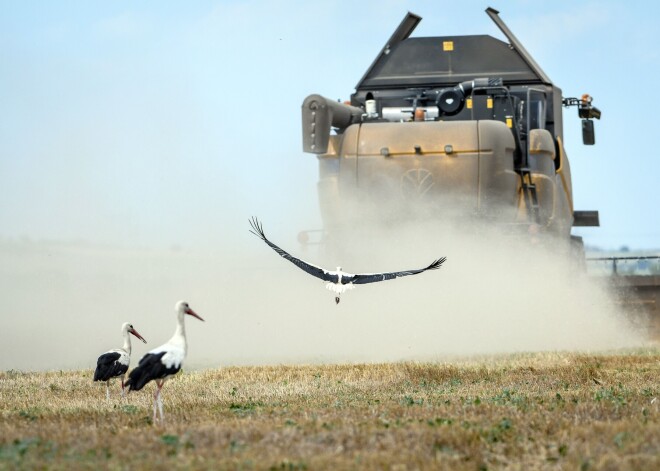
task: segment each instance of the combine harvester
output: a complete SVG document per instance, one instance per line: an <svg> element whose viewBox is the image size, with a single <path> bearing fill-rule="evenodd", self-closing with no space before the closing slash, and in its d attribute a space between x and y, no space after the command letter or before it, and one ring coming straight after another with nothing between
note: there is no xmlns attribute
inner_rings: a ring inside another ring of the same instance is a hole
<svg viewBox="0 0 660 471"><path fill-rule="evenodd" d="M515 229L529 241L540 238L550 241L555 249L569 254L574 266L585 267L583 239L570 233L573 226L599 226L598 211L578 211L574 210L571 171L563 140L563 107L576 107L582 123L583 144L594 145L594 119L600 119L601 113L586 94L578 98L566 98L500 18L498 11L489 8L485 11L506 37L508 43L486 35L439 37L410 37L422 17L408 13L358 83L349 103L341 103L317 94L307 96L302 105L303 151L317 155L319 163L318 193L324 226L322 242L328 246L346 230L350 230L363 213L386 222L392 214L416 214L416 208L423 207L425 217L435 220L451 217L453 221L476 220ZM309 240L309 232L302 231L299 239L304 243Z"/></svg>
<svg viewBox="0 0 660 471"><path fill-rule="evenodd" d="M432 212L431 217L445 217L453 210L460 212L460 218L478 218L524 228L534 234L550 235L569 244L583 257L582 239L571 236L571 226L598 226L598 213L594 211L574 211L570 167L563 143L562 107L576 106L582 122L584 144L595 144L593 118L600 119L600 111L592 105L590 96L566 99L499 17L497 11L489 8L486 12L509 40L509 44L487 35L447 37L409 37L422 18L409 12L357 85L349 103L343 104L315 94L305 98L302 108L303 150L318 155L320 170L319 195L325 230L329 235L352 223L345 210L348 205L358 205L387 219L387 213L421 204Z"/></svg>

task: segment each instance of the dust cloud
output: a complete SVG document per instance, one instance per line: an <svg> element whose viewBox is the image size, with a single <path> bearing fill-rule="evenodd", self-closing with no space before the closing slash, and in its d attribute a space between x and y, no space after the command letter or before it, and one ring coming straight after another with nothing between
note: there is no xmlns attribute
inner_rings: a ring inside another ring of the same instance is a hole
<svg viewBox="0 0 660 471"><path fill-rule="evenodd" d="M187 368L211 368L232 365L440 360L459 355L561 350L596 351L642 346L646 338L616 306L605 288L589 277L570 269L554 244L530 244L528 233L517 234L482 223L459 224L390 220L384 225L365 216L321 245L301 246L296 240L297 228L281 228L271 216L261 217L267 237L293 255L329 269L339 266L352 273L391 271L424 267L439 256L448 258L439 270L380 283L361 285L343 295L339 306L321 281L298 269L248 232L247 214L242 227L235 227L234 241L218 251L132 249L13 240L0 241L0 281L4 289L3 328L0 334L0 369L34 370L93 368L98 354L121 345L120 324L129 320L149 343L133 342L133 366L141 355L169 339L175 327L174 304L184 298L207 322L186 318L189 346Z"/></svg>

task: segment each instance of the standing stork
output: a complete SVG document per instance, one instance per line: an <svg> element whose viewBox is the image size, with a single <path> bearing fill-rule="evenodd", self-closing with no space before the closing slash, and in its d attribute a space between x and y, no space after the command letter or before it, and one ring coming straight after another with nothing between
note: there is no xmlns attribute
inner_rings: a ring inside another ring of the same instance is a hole
<svg viewBox="0 0 660 471"><path fill-rule="evenodd" d="M252 228L251 233L257 236L281 256L309 274L327 282L325 287L336 294L335 299L337 305L340 301L340 295L349 289L353 289L354 285L371 283L394 279L394 278L418 274L430 270L434 270L439 268L446 260L446 256L434 261L428 266L424 268L408 270L396 272L353 274L343 271L341 267L337 267L337 271L329 271L294 257L267 239L263 230L261 223L254 217L249 221Z"/></svg>
<svg viewBox="0 0 660 471"><path fill-rule="evenodd" d="M173 336L168 342L150 351L142 357L137 367L132 370L126 383L129 390L139 390L152 380L156 381L157 388L154 394L153 421L156 424L158 410L162 424L164 420L163 405L160 393L167 378L175 374L180 370L187 351L187 345L184 320L184 315L190 315L204 322L204 319L194 312L185 301L179 301L175 307L177 314L177 325Z"/></svg>
<svg viewBox="0 0 660 471"><path fill-rule="evenodd" d="M127 322L122 325L122 332L124 339L124 343L122 348L109 350L98 357L97 364L94 374L94 381L106 381L106 399L110 399L109 385L111 378L121 377L122 397L125 395L125 386L124 379L130 363L131 347L130 333L146 343L146 341L134 328L132 324Z"/></svg>

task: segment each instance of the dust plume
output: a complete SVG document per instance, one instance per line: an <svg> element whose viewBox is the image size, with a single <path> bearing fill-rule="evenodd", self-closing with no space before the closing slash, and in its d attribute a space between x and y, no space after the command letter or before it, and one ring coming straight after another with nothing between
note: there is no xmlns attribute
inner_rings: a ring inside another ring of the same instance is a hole
<svg viewBox="0 0 660 471"><path fill-rule="evenodd" d="M207 322L187 318L189 346L187 368L199 368L254 364L368 362L411 360L437 360L453 356L527 351L604 350L643 345L644 337L616 307L606 290L585 275L569 270L565 258L541 242L531 246L528 235L510 234L491 225L474 222L456 224L394 218L385 223L362 213L359 221L321 245L301 246L296 240L297 230L280 226L272 216L261 217L267 237L293 255L329 269L339 266L351 273L393 271L423 267L443 255L448 261L438 270L390 281L359 286L343 295L339 306L321 281L298 269L248 232L247 217L235 227L234 241L218 251L164 250L136 250L4 240L0 245L0 280L5 288L5 324L1 341L0 369L30 370L92 368L100 352L121 346L120 325L130 320L149 343L133 342L133 366L142 354L168 340L175 326L174 303L185 298Z"/></svg>

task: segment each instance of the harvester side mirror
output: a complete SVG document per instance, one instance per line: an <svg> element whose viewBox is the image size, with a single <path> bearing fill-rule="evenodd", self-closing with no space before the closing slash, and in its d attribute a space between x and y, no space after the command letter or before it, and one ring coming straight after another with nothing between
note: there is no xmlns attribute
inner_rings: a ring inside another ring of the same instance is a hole
<svg viewBox="0 0 660 471"><path fill-rule="evenodd" d="M577 98L573 97L569 98L563 98L562 103L564 107L574 106L578 106L578 115L582 120L582 128L583 144L588 145L595 145L595 137L593 119L600 119L602 114L600 110L592 105L593 98L587 94L583 94L581 98Z"/></svg>
<svg viewBox="0 0 660 471"><path fill-rule="evenodd" d="M593 120L589 119L582 119L582 139L584 145L595 145L595 138L594 125Z"/></svg>

